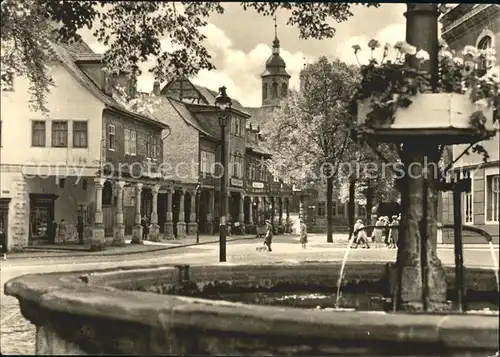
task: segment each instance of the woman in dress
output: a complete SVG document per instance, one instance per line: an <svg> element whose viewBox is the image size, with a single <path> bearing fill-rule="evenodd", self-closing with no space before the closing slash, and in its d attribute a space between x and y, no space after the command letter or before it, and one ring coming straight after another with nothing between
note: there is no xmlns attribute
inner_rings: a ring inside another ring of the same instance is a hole
<svg viewBox="0 0 500 357"><path fill-rule="evenodd" d="M383 227L385 224L382 216L380 216L375 224L376 227L374 231L374 238L375 246L377 247L383 244Z"/></svg>

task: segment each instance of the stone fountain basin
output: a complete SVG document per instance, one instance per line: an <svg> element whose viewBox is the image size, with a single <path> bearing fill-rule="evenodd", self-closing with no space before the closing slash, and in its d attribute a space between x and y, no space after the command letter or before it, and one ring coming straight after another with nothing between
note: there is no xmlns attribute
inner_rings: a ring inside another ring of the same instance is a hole
<svg viewBox="0 0 500 357"><path fill-rule="evenodd" d="M189 267L189 283L182 282L188 274L179 267L161 265L139 266L84 272L27 275L8 281L5 285L5 293L18 298L23 316L36 325L36 354L112 354L157 355L161 354L216 355L355 355L468 356L489 356L499 350L498 336L499 332L498 316L462 314L378 314L356 311L314 311L294 308L253 305L174 295L179 286L191 286L198 292L275 289L302 286L314 291L321 289L334 290L341 265L324 262L303 262L298 264L280 263L256 266L221 264ZM384 289L389 286L390 270L387 264L350 262L345 273L346 286L372 285ZM495 276L491 270L468 268L465 275L467 290L486 293L497 291ZM453 287L454 277L453 268L446 268L448 285Z"/></svg>

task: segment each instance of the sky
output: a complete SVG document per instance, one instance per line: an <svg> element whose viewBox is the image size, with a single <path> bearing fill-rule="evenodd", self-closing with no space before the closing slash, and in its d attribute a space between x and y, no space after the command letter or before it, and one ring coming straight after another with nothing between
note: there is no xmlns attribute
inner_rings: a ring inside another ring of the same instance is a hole
<svg viewBox="0 0 500 357"><path fill-rule="evenodd" d="M244 11L240 3L224 3L225 14L211 16L208 24L203 30L207 37L205 45L212 57L216 70L200 72L192 81L197 84L216 90L221 86L226 86L228 95L236 99L245 106L256 107L261 106L261 83L260 74L264 71L266 59L271 55L271 48L274 37L274 20L270 17L265 17L250 10ZM287 71L291 75L290 84L291 88L297 88L299 73L304 64L313 62L321 56L340 59L348 63L358 63L351 46L358 44L364 48L358 55L360 62L366 62L368 52L366 45L372 37L383 44L387 42L392 44L405 38L405 4L392 3L394 4L383 4L378 8L370 8L354 5L351 11L355 15L347 21L335 26L337 31L334 38L323 40L300 40L298 29L285 25L289 14L285 11L277 13L278 34L281 44L281 54L287 65ZM138 81L139 91L152 91L153 78L143 67L143 74ZM89 45L98 53L102 53L105 49L88 33L82 35Z"/></svg>

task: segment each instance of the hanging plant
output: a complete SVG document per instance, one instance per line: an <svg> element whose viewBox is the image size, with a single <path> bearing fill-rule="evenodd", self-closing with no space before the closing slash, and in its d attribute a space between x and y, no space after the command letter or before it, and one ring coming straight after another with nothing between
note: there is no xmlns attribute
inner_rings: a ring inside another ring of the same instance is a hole
<svg viewBox="0 0 500 357"><path fill-rule="evenodd" d="M367 44L372 53L367 65L361 65L362 79L355 98L358 103L369 103L368 109L363 113L365 125L369 127L390 127L395 121L396 113L399 108L409 108L419 95L433 93L454 93L462 95L469 94L470 102L476 106L468 119L468 126L476 129L483 134L487 134L485 110L494 108L493 125L498 129L500 100L499 81L499 66L495 67L495 49L479 50L472 46L466 46L459 57L442 42L438 56L439 66L437 88L432 92L429 72L421 70L422 63L429 60L429 54L425 51L402 41L396 43L393 47L397 52L395 60L391 61L387 59L391 44L386 44L383 48L383 53L380 61L374 58L373 52L382 45L376 40L372 40ZM416 58L418 66L414 68L407 65L405 60L409 57ZM362 47L354 44L353 49L357 59ZM461 114L461 108L456 111Z"/></svg>

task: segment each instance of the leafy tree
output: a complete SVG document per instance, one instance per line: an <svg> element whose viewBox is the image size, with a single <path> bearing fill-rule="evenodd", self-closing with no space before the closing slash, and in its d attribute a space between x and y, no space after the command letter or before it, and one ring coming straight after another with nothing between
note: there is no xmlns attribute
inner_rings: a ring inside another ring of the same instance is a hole
<svg viewBox="0 0 500 357"><path fill-rule="evenodd" d="M327 242L333 242L332 219L332 199L334 186L340 165L343 161L350 139L350 133L348 129L353 121L349 109L350 102L359 81L359 71L357 67L347 65L337 59L331 61L322 56L318 61L308 66L300 72L300 90L290 92L287 98L278 109L274 111L269 122L263 129L265 138L273 154L269 164L272 173L300 187L308 186L312 182L319 182L326 177L327 193Z"/></svg>
<svg viewBox="0 0 500 357"><path fill-rule="evenodd" d="M93 29L97 40L108 47L104 59L107 70L114 73L124 71L133 75L140 75L139 64L147 61L152 57L156 59L155 65L149 69L160 82L166 81L180 75L192 76L203 69L214 69L211 58L203 44L205 37L200 31L207 23L207 19L212 14L225 12L221 2L185 2L127 1L13 0L1 0L2 82L8 81L9 73L27 76L31 84L30 91L34 108L46 111L45 101L53 82L47 67L50 59L50 44L47 39L62 42L70 42L80 39L78 31L83 28ZM299 27L301 39L313 38L320 39L333 37L336 31L329 21L340 23L352 16L350 3L335 3L243 2L243 8L256 11L264 16L272 16L278 11L284 10L289 13L288 24ZM161 39L168 39L169 48L162 48ZM368 4L365 6L379 6L376 4Z"/></svg>
<svg viewBox="0 0 500 357"><path fill-rule="evenodd" d="M396 193L395 189L396 169L400 161L396 147L392 145L380 143L376 144L361 141L357 142L351 141L346 154L346 160L351 163L348 168L343 167L338 178L339 194L341 202L348 202L348 214L350 235L354 226L355 214L355 203L365 205L366 211L366 223L370 224L371 211L376 202L381 202L387 200L391 202Z"/></svg>

